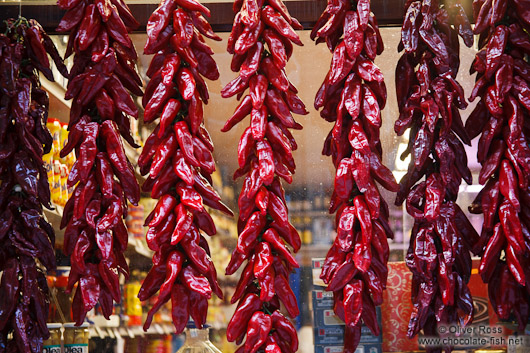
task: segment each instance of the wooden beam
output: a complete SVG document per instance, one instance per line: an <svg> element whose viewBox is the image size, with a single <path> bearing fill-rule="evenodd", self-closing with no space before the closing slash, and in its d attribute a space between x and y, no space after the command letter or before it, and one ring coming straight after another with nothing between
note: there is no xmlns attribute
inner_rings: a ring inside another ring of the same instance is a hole
<svg viewBox="0 0 530 353"><path fill-rule="evenodd" d="M46 1L30 1L22 3L21 12L23 17L36 19L45 29L49 34L54 34L57 26L65 12L52 2ZM327 0L286 0L285 2L292 16L296 17L306 29L311 29L327 5ZM402 22L405 0L371 0L371 7L380 25L391 26L401 26ZM215 32L227 32L231 30L234 14L232 7L232 2L218 2L212 0L203 2L211 11L212 15L209 20ZM159 4L151 2L143 3L133 2L129 6L135 17L141 25L136 32L145 32L146 23L150 15ZM0 2L1 20L18 17L20 9L20 3L10 2ZM468 16L472 21L472 0L461 0Z"/></svg>
<svg viewBox="0 0 530 353"><path fill-rule="evenodd" d="M23 3L21 9L22 16L35 19L43 26L48 33L53 34L65 11L60 9L54 4L46 2L39 4L36 2ZM311 29L319 17L326 6L326 0L293 0L291 1L285 1L290 13L302 23L305 29ZM402 20L403 12L403 8L405 0L372 0L372 9L376 16L379 23L383 25L400 25ZM231 30L234 15L231 2L215 2L213 1L204 3L211 10L212 15L209 20L214 30L220 32L226 32ZM130 3L130 8L137 20L141 23L141 27L136 31L140 32L145 31L145 27L150 14L155 10L158 5L154 3ZM2 16L1 20L13 17L14 18L18 17L20 8L19 3L7 2L0 2L0 12Z"/></svg>

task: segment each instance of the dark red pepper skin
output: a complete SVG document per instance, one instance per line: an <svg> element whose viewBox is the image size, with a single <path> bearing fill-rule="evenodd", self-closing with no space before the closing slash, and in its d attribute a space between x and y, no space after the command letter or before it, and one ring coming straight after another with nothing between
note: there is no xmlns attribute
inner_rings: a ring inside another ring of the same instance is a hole
<svg viewBox="0 0 530 353"><path fill-rule="evenodd" d="M42 157L51 150L51 135L46 127L49 105L48 94L41 88L40 73L53 82L49 54L62 74L69 75L53 43L38 22L21 17L16 20L10 19L5 21L5 30L0 36L0 139L0 256L0 271L2 275L0 286L1 297L0 302L0 351L21 351L34 353L43 351L43 343L50 335L46 324L50 311L49 292L46 274L56 268L54 229L43 216L43 208L52 209L48 180Z"/></svg>
<svg viewBox="0 0 530 353"><path fill-rule="evenodd" d="M125 154L122 138L134 147L138 147L130 131L130 117L138 118L138 110L131 95L142 95L141 81L135 69L136 51L127 32L139 25L133 18L127 5L121 0L81 2L74 5L61 1L60 7L68 9L59 26L59 31L68 33L73 40L65 56L75 55L65 99L72 99L69 128L73 139L64 147L63 156L74 150L78 158L79 179L72 177L70 184L80 181L68 203L74 212L64 212L65 234L65 253L70 255L73 268L69 278L70 288L78 284L72 310L74 320L78 325L82 323L87 313L99 302L106 318L112 313L112 302L120 300L119 272L128 277L128 268L123 254L127 246L127 234L124 222L127 212L127 200L134 204L139 202L140 190L132 165ZM83 15L79 16L83 7Z"/></svg>
<svg viewBox="0 0 530 353"><path fill-rule="evenodd" d="M267 328L270 316L263 313L279 313L280 302L283 302L290 316L294 318L299 314L298 305L289 284L288 277L292 269L299 266L292 253L299 251L301 241L298 233L289 222L287 205L280 177L291 184L296 167L292 152L298 148L289 129L302 129L293 117L293 113L302 115L309 114L285 72L285 67L292 52L292 43L303 45L293 28L300 28L298 21L290 16L286 7L281 0L269 0L265 1L246 0L234 3L235 17L227 48L228 52L234 55L230 68L239 75L221 90L222 97L228 98L238 94L238 99L244 97L232 116L227 121L221 131L226 132L249 117L248 124L239 142L237 156L239 168L234 175L234 179L244 177L244 184L239 197L238 244L226 269L226 275L232 274L244 264L244 273L231 300L243 307L248 299L243 294L257 292L260 303L238 327L234 324L239 316L237 309L227 330L227 338L241 345L246 332L245 343L238 349L253 352L264 350L288 352L294 344L289 338L296 338L296 331L279 335Z"/></svg>
<svg viewBox="0 0 530 353"><path fill-rule="evenodd" d="M216 235L216 227L205 206L214 208L233 216L211 184L211 175L215 170L212 141L204 126L203 105L207 103L208 95L203 77L210 79L218 79L217 67L211 56L212 51L196 30L212 38L217 38L206 20L199 12L209 12L196 0L162 1L148 21L148 39L144 49L145 53L156 53L149 70L151 80L143 100L148 122L153 122L160 115L160 120L145 145L139 160L140 172L148 177L143 189L159 202L145 223L149 226L147 241L151 249L155 251L152 267L140 291L139 299L146 300L158 294L158 304L152 308L144 325L146 331L151 324L151 318L164 302L171 300L173 321L177 333L183 332L190 315L199 329L206 323L208 300L213 292L222 300L223 294L217 280L217 273L209 254L208 244L203 236L203 232L211 236ZM171 254L178 252L180 266L173 264L173 272L160 270L171 265ZM161 38L171 36L171 44L153 50Z"/></svg>
<svg viewBox="0 0 530 353"><path fill-rule="evenodd" d="M499 317L515 316L521 331L525 326L530 302L527 295L529 288L527 267L530 248L528 206L529 160L530 154L528 130L526 122L530 107L528 64L522 58L530 49L527 36L521 31L529 24L528 7L523 1L514 1L513 7L504 2L489 2L474 4L475 25L474 34L480 34L479 49L470 71L477 73L476 82L470 99L480 98L464 127L470 136L480 136L477 157L482 166L479 177L483 188L469 207L471 213L484 214L484 221L479 239L475 243L474 252L481 257L479 272L484 282L488 284L488 294L494 310Z"/></svg>
<svg viewBox="0 0 530 353"><path fill-rule="evenodd" d="M414 218L414 222L407 257L407 264L413 275L413 303L414 309L409 321L408 336L413 337L422 329L430 334L438 335L437 325L467 325L473 320L473 305L470 297L465 294L469 292L470 254L478 235L456 204L459 186L463 179L470 185L472 181L463 144L470 144L470 138L463 126L459 111L467 107L462 86L455 80L459 67L459 35L469 47L473 44L470 26L461 3L457 1L447 4L430 4L420 1L406 4L402 35L399 50L405 50L396 69L396 86L400 116L393 127L400 136L410 127L409 146L401 158L412 157L407 173L401 180L396 205L401 205L405 200L407 212Z"/></svg>
<svg viewBox="0 0 530 353"><path fill-rule="evenodd" d="M320 276L329 290L334 292L334 311L346 324L344 352L354 352L360 341L361 323L366 322L375 306L365 306L363 298L367 296L380 306L382 299L382 291L386 284L386 264L388 260L388 238L392 238L385 202L378 189L377 182L387 190L396 192L399 188L390 170L384 166L379 131L381 124L381 109L386 105L386 89L381 71L374 63L375 56L381 53L383 46L374 15L370 10L370 1L328 1L328 5L312 30L311 37L317 44L325 42L332 53L330 69L315 98L315 109L321 109L320 116L334 125L324 144L323 154L331 157L336 170L329 211L336 214L335 221L337 236L327 254ZM378 329L375 323L374 330Z"/></svg>

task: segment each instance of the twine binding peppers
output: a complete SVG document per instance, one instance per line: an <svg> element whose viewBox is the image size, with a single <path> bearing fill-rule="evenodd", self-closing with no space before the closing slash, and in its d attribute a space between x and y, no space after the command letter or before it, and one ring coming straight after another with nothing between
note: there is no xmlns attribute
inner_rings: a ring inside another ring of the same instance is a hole
<svg viewBox="0 0 530 353"><path fill-rule="evenodd" d="M140 197L140 189L135 177L133 168L126 156L122 142L122 137L133 147L138 148L130 132L130 117L138 119L138 110L130 94L142 95L141 87L142 82L136 71L135 62L138 56L127 32L139 26L127 6L122 0L101 1L83 0L59 0L58 5L67 11L56 30L70 33L65 57L74 56L65 99L72 99L69 126L69 140L60 153L62 157L74 150L78 157L69 176L68 187L75 187L74 193L65 206L61 227L65 228L64 251L72 261L67 290L71 291L77 283L72 305L72 316L78 326L82 323L87 313L99 302L103 314L107 319L112 314L114 301L119 302L121 298L119 279L120 272L128 279L129 270L124 255L128 241L128 233L123 221L127 214L127 200L136 205Z"/></svg>
<svg viewBox="0 0 530 353"><path fill-rule="evenodd" d="M324 144L323 154L331 157L336 170L333 192L328 212L336 214L337 236L327 254L320 277L327 285L326 290L333 291L334 311L345 323L344 352L354 352L360 341L362 323L368 326L374 335L380 335L380 328L377 323L375 307L382 303L387 276L387 264L389 253L387 238L394 238L388 222L388 206L378 190L376 181L388 190L397 191L398 186L390 170L382 164L382 153L379 131L381 124L381 110L385 105L387 97L383 75L374 62L375 57L383 52L383 45L376 19L370 10L370 0L348 1L330 1L311 32L311 37L317 44L324 42L333 53L330 69L315 98L315 108L320 110L321 118L335 123Z"/></svg>
<svg viewBox="0 0 530 353"><path fill-rule="evenodd" d="M487 284L490 301L500 319L508 319L512 313L518 321L520 331L524 331L530 311L528 296L530 292L530 232L530 191L529 187L530 165L530 132L527 125L530 106L529 67L527 56L530 52L530 39L526 30L530 24L529 5L525 1L515 0L510 4L506 1L473 1L475 23L474 34L479 35L479 49L471 68L471 73L477 72L476 82L469 101L480 98L464 127L472 139L480 135L477 157L482 166L478 181L484 186L469 208L471 212L484 215L484 221L479 239L473 251L481 257L479 272L483 280Z"/></svg>
<svg viewBox="0 0 530 353"><path fill-rule="evenodd" d="M293 269L300 267L291 253L299 250L301 243L298 233L289 222L284 190L280 178L291 184L295 166L292 152L298 148L289 129L302 129L301 125L294 120L292 113L304 115L308 114L294 87L289 81L285 73L285 66L293 51L292 43L303 45L294 30L302 28L296 19L292 18L282 0L239 0L234 3L235 19L228 41L227 50L232 55L231 70L240 74L221 90L222 97L227 98L236 95L242 101L221 131L226 132L250 115L250 123L241 137L238 148L238 169L234 174L234 179L244 176L244 185L239 196L238 242L225 273L230 276L245 264L242 274L230 303L238 302L237 308L227 327L227 339L241 345L237 351L251 353L261 350L273 352L295 352L298 348L298 338L293 324L279 310L282 302L291 318L298 316L299 309L288 279Z"/></svg>
<svg viewBox="0 0 530 353"><path fill-rule="evenodd" d="M51 210L50 195L47 174L42 158L43 154L50 152L52 145L52 136L46 127L49 105L48 95L40 86L39 71L49 80L53 80L48 53L62 74L68 75L66 69L52 41L37 21L21 18L5 20L6 30L0 36L0 218L0 269L2 273L0 285L0 351L41 353L43 349L43 342L50 335L46 324L50 306L49 292L45 272L55 269L56 263L54 250L55 236L53 228L43 217L43 206Z"/></svg>
<svg viewBox="0 0 530 353"><path fill-rule="evenodd" d="M208 244L203 234L216 235L215 225L206 207L217 209L233 217L232 212L221 202L221 198L211 185L211 174L216 170L213 155L213 144L204 124L203 109L209 98L205 79L218 80L219 73L210 48L205 42L203 36L219 41L203 15L209 16L209 10L194 0L168 0L162 2L150 17L147 26L148 39L144 49L144 54L155 54L147 71L150 80L143 98L144 122L151 122L160 117L159 123L147 140L138 162L142 175L149 175L142 187L143 191L151 193L151 197L158 200L156 207L146 219L148 247L154 251L153 266L145 279L138 296L142 302L158 293L158 299L149 311L143 330L149 329L154 314L162 305L171 300L173 322L177 333L183 332L190 315L197 327L202 328L206 320L209 299L214 292L222 300L223 294L217 281L217 272L211 259ZM163 40L168 41L162 46L158 45Z"/></svg>
<svg viewBox="0 0 530 353"><path fill-rule="evenodd" d="M406 258L407 265L413 274L412 285L412 296L413 308L408 329L408 336L413 338L421 329L426 335L437 336L439 325L457 325L464 327L473 321L473 301L467 284L471 274L471 262L470 251L478 239L478 235L456 202L462 178L470 185L472 181L463 144L470 144L470 138L464 128L459 111L467 107L464 91L456 79L459 67L459 35L469 48L473 43L473 34L465 12L459 1L414 1L407 2L399 51L405 50L396 67L396 89L400 114L394 126L396 133L400 136L410 129L408 148L401 156L402 160L411 155L411 161L407 172L401 181L395 204L400 205L405 201L407 212L415 219ZM430 351L441 351L440 347L431 347Z"/></svg>

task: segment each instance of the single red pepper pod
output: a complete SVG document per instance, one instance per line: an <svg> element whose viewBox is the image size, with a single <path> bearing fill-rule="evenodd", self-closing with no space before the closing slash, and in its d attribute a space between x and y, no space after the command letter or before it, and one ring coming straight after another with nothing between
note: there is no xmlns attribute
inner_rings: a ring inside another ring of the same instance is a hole
<svg viewBox="0 0 530 353"><path fill-rule="evenodd" d="M268 112L266 107L263 106L259 109L252 109L251 116L251 128L252 134L254 141L260 141L264 139L266 131Z"/></svg>
<svg viewBox="0 0 530 353"><path fill-rule="evenodd" d="M248 323L248 326L246 334L245 350L250 353L254 353L260 349L262 345L266 342L272 327L272 320L270 315L268 315L261 311L258 311L253 314Z"/></svg>
<svg viewBox="0 0 530 353"><path fill-rule="evenodd" d="M152 178L156 178L165 166L166 168L169 163L171 157L177 149L178 145L176 137L172 134L170 134L159 145L154 157L150 170L150 175Z"/></svg>
<svg viewBox="0 0 530 353"><path fill-rule="evenodd" d="M190 70L188 68L182 67L179 71L177 77L178 88L180 93L185 100L190 100L195 92L196 88L196 85L194 77Z"/></svg>
<svg viewBox="0 0 530 353"><path fill-rule="evenodd" d="M209 283L207 279L199 273L196 269L191 266L187 266L181 270L180 276L183 281L185 286L190 290L197 293L206 298L209 299L211 298L212 290Z"/></svg>
<svg viewBox="0 0 530 353"><path fill-rule="evenodd" d="M193 38L194 30L194 26L192 20L185 10L179 8L173 11L173 24L177 40L180 46L187 47L190 45Z"/></svg>
<svg viewBox="0 0 530 353"><path fill-rule="evenodd" d="M177 200L173 196L166 194L160 198L152 213L153 213L153 218L149 223L149 227L155 227L164 221L169 215L173 210L177 204Z"/></svg>
<svg viewBox="0 0 530 353"><path fill-rule="evenodd" d="M275 170L272 153L272 149L270 145L267 141L263 140L256 142L256 148L258 156L259 164L259 172L264 184L266 185L270 185L274 178L274 170Z"/></svg>
<svg viewBox="0 0 530 353"><path fill-rule="evenodd" d="M363 286L363 282L360 280L353 280L349 283L343 288L344 297L344 301L343 299L345 314L345 321L347 326L356 326L360 319L363 311L363 302L362 298Z"/></svg>
<svg viewBox="0 0 530 353"><path fill-rule="evenodd" d="M298 268L299 266L295 258L286 247L278 234L273 228L270 228L265 231L263 235L263 239L269 243L273 249L277 252L294 267Z"/></svg>
<svg viewBox="0 0 530 353"><path fill-rule="evenodd" d="M294 318L299 315L299 310L297 302L293 292L289 284L289 280L281 274L277 274L274 279L274 288L280 300L284 305L290 317Z"/></svg>
<svg viewBox="0 0 530 353"><path fill-rule="evenodd" d="M158 139L163 138L168 128L173 122L175 118L176 118L182 107L181 101L171 98L166 104L162 112L160 119L159 128L157 134Z"/></svg>
<svg viewBox="0 0 530 353"><path fill-rule="evenodd" d="M195 167L199 167L200 165L194 155L193 140L187 125L184 121L180 121L175 123L173 127L175 132L176 137L182 152L185 160L191 165Z"/></svg>
<svg viewBox="0 0 530 353"><path fill-rule="evenodd" d="M199 193L195 190L193 186L189 186L182 182L179 182L176 187L181 202L192 209L199 211L201 211L203 207L203 199Z"/></svg>
<svg viewBox="0 0 530 353"><path fill-rule="evenodd" d="M162 77L162 82L167 86L171 85L179 70L181 63L180 57L175 53L174 53L163 56L162 66L158 69Z"/></svg>
<svg viewBox="0 0 530 353"><path fill-rule="evenodd" d="M255 312L261 309L262 305L261 301L257 295L253 293L249 293L241 300L232 317L227 327L227 339L229 342L233 342L246 333L246 328L250 319Z"/></svg>
<svg viewBox="0 0 530 353"><path fill-rule="evenodd" d="M273 259L271 251L271 247L268 242L259 242L256 248L256 255L254 265L254 276L259 280L263 280L268 270L272 265Z"/></svg>

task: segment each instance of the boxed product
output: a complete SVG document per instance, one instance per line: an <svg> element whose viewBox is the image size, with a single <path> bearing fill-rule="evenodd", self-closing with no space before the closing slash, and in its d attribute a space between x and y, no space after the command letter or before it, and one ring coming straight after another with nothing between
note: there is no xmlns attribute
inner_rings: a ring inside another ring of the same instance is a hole
<svg viewBox="0 0 530 353"><path fill-rule="evenodd" d="M325 289L326 285L320 277L321 269L325 259L323 258L313 258L312 261L312 272L313 286L316 288L321 287Z"/></svg>
<svg viewBox="0 0 530 353"><path fill-rule="evenodd" d="M344 342L344 325L335 325L337 326L314 327L314 345L342 345ZM361 328L361 334L360 343L376 343L381 344L382 340L382 335L376 336L373 335L369 328L363 325Z"/></svg>
<svg viewBox="0 0 530 353"><path fill-rule="evenodd" d="M355 353L382 353L382 346L380 343L374 344L368 344L362 343L357 346ZM343 353L343 345L315 345L315 353Z"/></svg>
<svg viewBox="0 0 530 353"><path fill-rule="evenodd" d="M418 351L418 342L417 337L410 339L407 336L407 332L409 320L412 311L411 294L411 290L412 274L404 262L388 262L388 268L387 289L383 292L384 298L382 306L382 321L383 351L390 352Z"/></svg>

